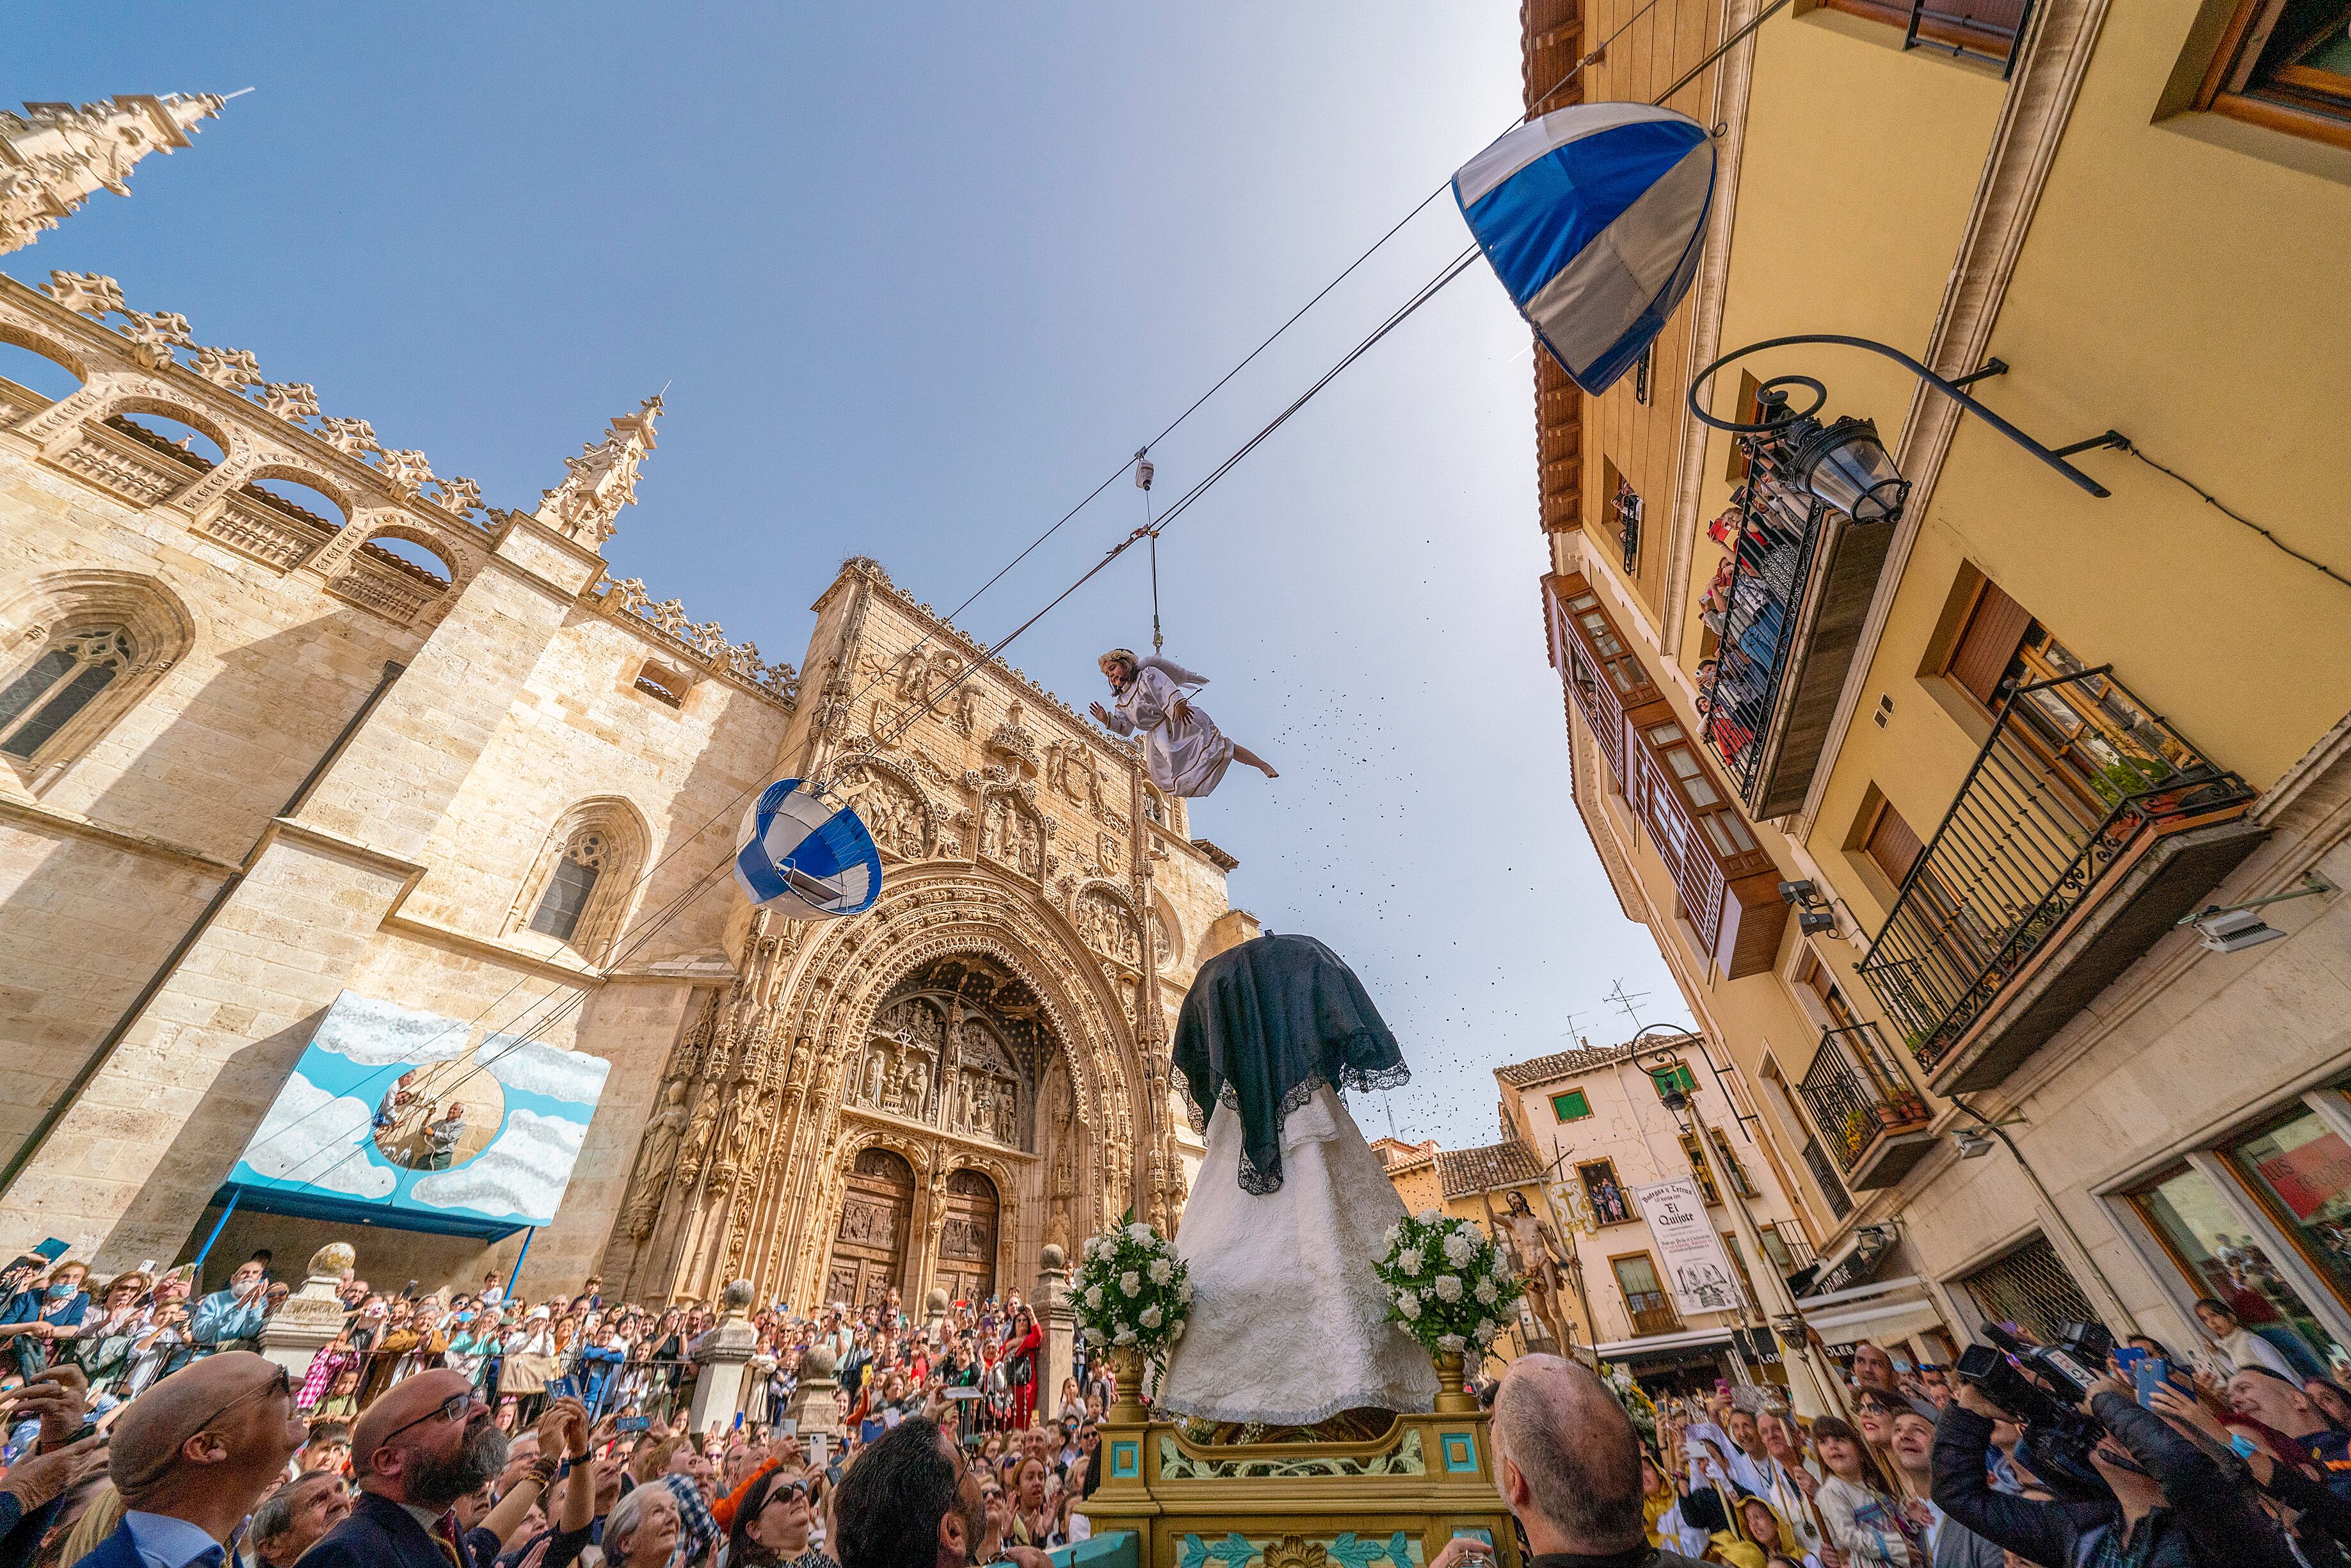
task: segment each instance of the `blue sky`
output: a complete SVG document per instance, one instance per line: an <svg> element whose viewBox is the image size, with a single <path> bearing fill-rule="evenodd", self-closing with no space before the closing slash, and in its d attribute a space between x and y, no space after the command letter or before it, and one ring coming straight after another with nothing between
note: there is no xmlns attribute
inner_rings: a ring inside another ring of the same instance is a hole
<svg viewBox="0 0 2351 1568"><path fill-rule="evenodd" d="M481 484L491 505L528 507L611 415L669 383L659 447L608 551L614 570L798 664L814 598L845 554L872 553L920 599L952 606L1119 464L1517 113L1517 6L1465 5L1093 6L25 6L12 13L0 101L256 87L197 137L4 265L26 282L60 268L116 276L133 307L185 313L199 342L253 350L268 378L315 383L323 406ZM1468 1145L1495 1135L1494 1065L1572 1044L1630 1032L1601 999L1616 978L1648 996L1645 1023L1687 1018L1646 933L1623 920L1570 800L1560 689L1542 654L1528 337L1480 265L1372 352L1167 532L1159 553L1169 654L1213 677L1203 706L1284 772L1276 784L1238 768L1192 822L1241 860L1231 896L1274 929L1316 934L1357 967L1417 1073L1392 1102L1399 1132ZM1161 497L1181 494L1467 243L1445 197L1155 452ZM1098 695L1097 650L1149 640L1148 574L1138 550L1061 607L1007 656L1079 706ZM1143 519L1124 479L962 618L976 635L1000 636ZM1359 1108L1367 1134L1388 1128L1378 1103Z"/></svg>

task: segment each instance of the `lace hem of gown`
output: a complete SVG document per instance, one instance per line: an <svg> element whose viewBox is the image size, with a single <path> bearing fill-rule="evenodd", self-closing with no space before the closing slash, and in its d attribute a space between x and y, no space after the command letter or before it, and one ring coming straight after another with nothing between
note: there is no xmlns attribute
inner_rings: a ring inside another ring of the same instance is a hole
<svg viewBox="0 0 2351 1568"><path fill-rule="evenodd" d="M1412 1075L1408 1065L1399 1063L1388 1068L1342 1067L1337 1084L1332 1084L1319 1071L1301 1080L1283 1094L1276 1108L1276 1134L1290 1114L1305 1104L1318 1088L1330 1087L1336 1092L1385 1091L1409 1083ZM1238 1160L1238 1184L1245 1192L1264 1197L1280 1189L1282 1178L1278 1150L1271 1169L1261 1169L1244 1150ZM1185 1098L1188 1118L1195 1133L1206 1137L1207 1119L1186 1089ZM1217 1101L1240 1113L1238 1090L1228 1080L1217 1092ZM1295 1424L1328 1418L1326 1415Z"/></svg>

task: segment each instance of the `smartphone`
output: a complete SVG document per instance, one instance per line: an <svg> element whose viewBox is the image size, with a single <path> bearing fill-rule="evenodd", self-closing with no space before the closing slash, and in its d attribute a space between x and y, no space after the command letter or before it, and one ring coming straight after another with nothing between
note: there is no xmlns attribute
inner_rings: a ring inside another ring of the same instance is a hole
<svg viewBox="0 0 2351 1568"><path fill-rule="evenodd" d="M745 1413L739 1410L735 1414L732 1429L738 1432L743 1428L745 1418Z"/></svg>
<svg viewBox="0 0 2351 1568"><path fill-rule="evenodd" d="M643 1415L629 1415L617 1417L615 1430L622 1434L640 1434L649 1430L650 1419Z"/></svg>
<svg viewBox="0 0 2351 1568"><path fill-rule="evenodd" d="M574 1378L567 1375L549 1379L545 1389L547 1399L550 1402L561 1399L578 1397Z"/></svg>
<svg viewBox="0 0 2351 1568"><path fill-rule="evenodd" d="M772 1427L771 1436L781 1437L789 1437L798 1436L798 1424L796 1418L784 1418L777 1421Z"/></svg>
<svg viewBox="0 0 2351 1568"><path fill-rule="evenodd" d="M2134 1376L2137 1364L2150 1354L2144 1350L2137 1347L2118 1345L2112 1348L2109 1354L2123 1370L2124 1375L2126 1378Z"/></svg>
<svg viewBox="0 0 2351 1568"><path fill-rule="evenodd" d="M60 1239L49 1238L32 1249L32 1253L53 1264L68 1250L68 1243Z"/></svg>
<svg viewBox="0 0 2351 1568"><path fill-rule="evenodd" d="M1467 1538L1479 1542L1490 1549L1494 1545L1491 1532L1485 1528L1460 1526L1452 1530L1452 1539Z"/></svg>
<svg viewBox="0 0 2351 1568"><path fill-rule="evenodd" d="M977 1400L982 1397L982 1391L975 1387L964 1386L950 1386L943 1391L945 1399L952 1400Z"/></svg>
<svg viewBox="0 0 2351 1568"><path fill-rule="evenodd" d="M2136 1364L2135 1374L2138 1402L2145 1407L2152 1409L2151 1392L2167 1382L2169 1369L2167 1362L2161 1357L2145 1354Z"/></svg>
<svg viewBox="0 0 2351 1568"><path fill-rule="evenodd" d="M821 1470L826 1465L827 1437L823 1433L811 1434L807 1444L807 1458L810 1465Z"/></svg>

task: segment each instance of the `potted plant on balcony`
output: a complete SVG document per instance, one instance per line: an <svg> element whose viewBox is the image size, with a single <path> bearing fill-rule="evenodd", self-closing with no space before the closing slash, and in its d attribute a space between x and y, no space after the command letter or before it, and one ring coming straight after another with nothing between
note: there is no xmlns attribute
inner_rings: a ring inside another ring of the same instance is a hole
<svg viewBox="0 0 2351 1568"><path fill-rule="evenodd" d="M1840 1129L1840 1139L1849 1165L1876 1135L1877 1129L1876 1118L1870 1110L1863 1107L1855 1107L1846 1113Z"/></svg>

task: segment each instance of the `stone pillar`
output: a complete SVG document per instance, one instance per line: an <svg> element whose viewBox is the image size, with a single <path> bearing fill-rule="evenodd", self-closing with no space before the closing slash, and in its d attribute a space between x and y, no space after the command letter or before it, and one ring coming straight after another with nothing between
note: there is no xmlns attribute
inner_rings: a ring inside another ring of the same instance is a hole
<svg viewBox="0 0 2351 1568"><path fill-rule="evenodd" d="M1060 1398L1063 1382L1074 1375L1075 1321L1068 1282L1065 1254L1061 1247L1048 1242L1040 1250L1040 1270L1033 1303L1045 1331L1036 1407L1040 1420L1059 1415L1053 1405Z"/></svg>
<svg viewBox="0 0 2351 1568"><path fill-rule="evenodd" d="M753 1291L747 1281L737 1281L726 1286L720 1297L725 1314L720 1322L695 1341L689 1353L699 1367L688 1410L688 1428L697 1434L729 1425L742 1406L744 1367L754 1353L758 1337L747 1316Z"/></svg>
<svg viewBox="0 0 2351 1568"><path fill-rule="evenodd" d="M339 1336L347 1317L338 1291L345 1272L355 1267L355 1252L349 1244L338 1242L322 1247L308 1260L307 1281L266 1320L260 1335L261 1354L286 1369L298 1387L317 1353Z"/></svg>
<svg viewBox="0 0 2351 1568"><path fill-rule="evenodd" d="M928 1291L925 1301L925 1312L923 1329L935 1346L944 1346L947 1312L951 1304L949 1294L944 1287L934 1287Z"/></svg>
<svg viewBox="0 0 2351 1568"><path fill-rule="evenodd" d="M821 1345L810 1348L801 1357L797 1383L782 1414L784 1417L796 1423L796 1432L807 1447L812 1438L822 1437L828 1449L838 1447L843 1431L838 1390L836 1357L831 1349Z"/></svg>

